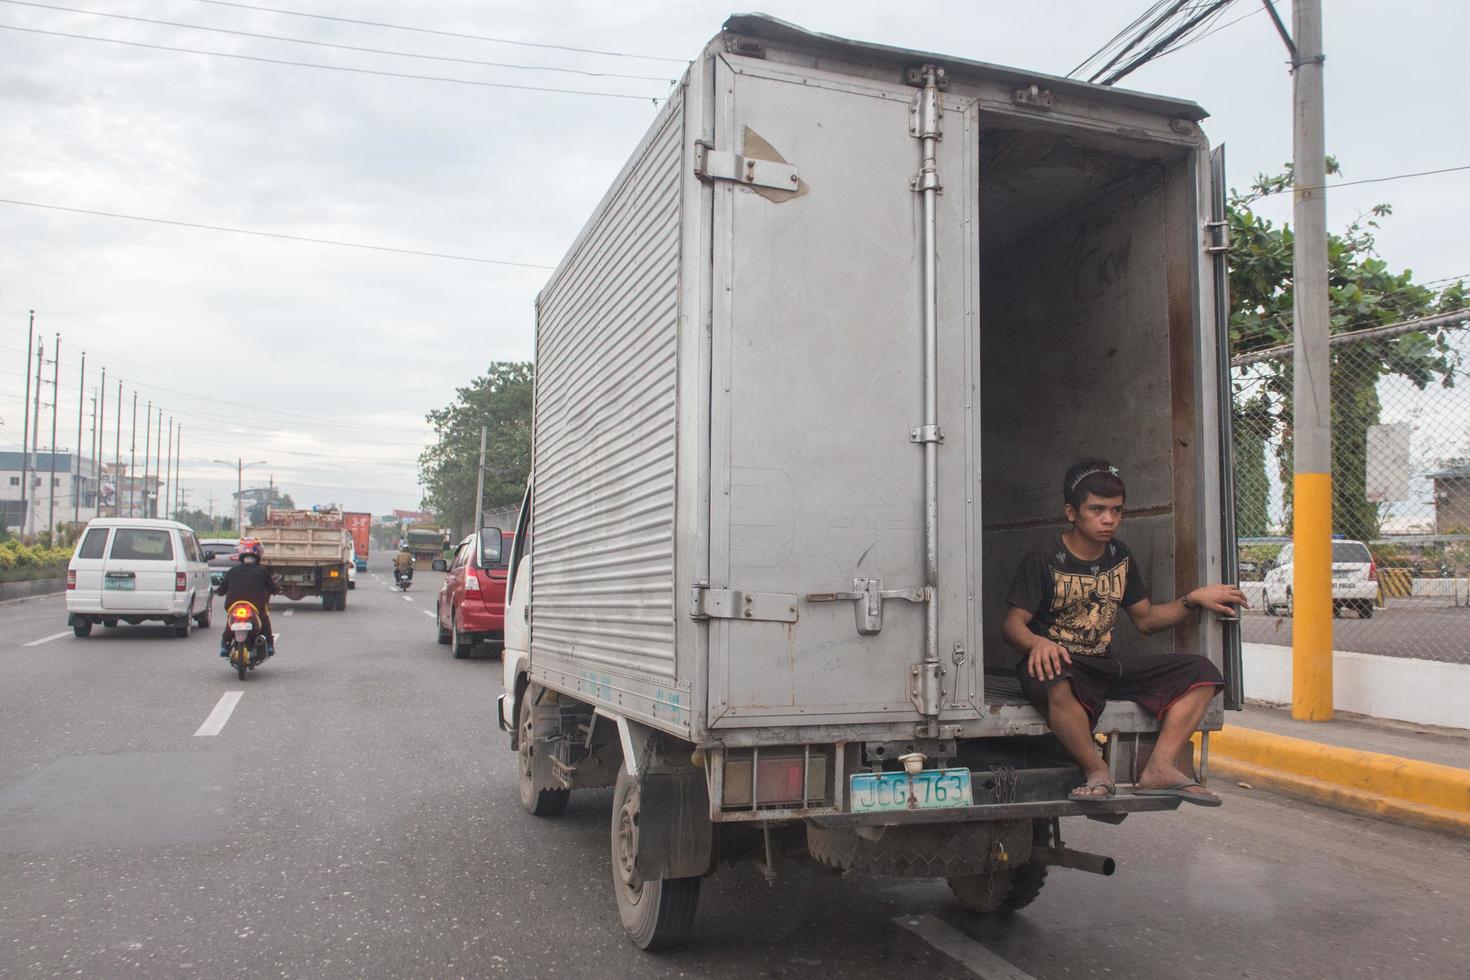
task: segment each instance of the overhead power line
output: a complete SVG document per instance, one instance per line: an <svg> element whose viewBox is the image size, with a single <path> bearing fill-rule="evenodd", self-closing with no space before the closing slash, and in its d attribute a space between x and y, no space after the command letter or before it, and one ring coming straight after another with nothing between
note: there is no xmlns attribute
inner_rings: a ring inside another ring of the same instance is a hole
<svg viewBox="0 0 1470 980"><path fill-rule="evenodd" d="M431 35L588 54L683 64L687 64L689 60L548 43L517 40L506 38L352 18L297 11L222 0L194 0L213 6L234 8L304 18L419 33Z"/></svg>
<svg viewBox="0 0 1470 980"><path fill-rule="evenodd" d="M1 204L175 226L234 234L415 256L541 270L554 270L554 266L514 261L401 248L247 229L107 211L71 207L35 202L0 198Z"/></svg>
<svg viewBox="0 0 1470 980"><path fill-rule="evenodd" d="M589 97L658 102L660 97L632 94L566 89L561 88L428 75L316 63L163 45L0 24L0 29L47 36L127 46L176 53L199 55L242 61L413 80L438 82L471 86Z"/></svg>
<svg viewBox="0 0 1470 980"><path fill-rule="evenodd" d="M1411 178L1470 170L1470 165L1461 165L1430 170L1397 174L1349 181L1334 182L1329 184L1298 188L1291 186L1257 195L1257 199L1291 193L1295 190L1331 190L1343 187L1392 181Z"/></svg>
<svg viewBox="0 0 1470 980"><path fill-rule="evenodd" d="M186 23L101 11L89 10L24 0L0 0L0 3L169 27L223 34L227 35L363 53L478 66L529 71L540 71L572 74L589 77L658 82L673 85L677 80L664 77L604 72L554 66L517 64L360 46Z"/></svg>

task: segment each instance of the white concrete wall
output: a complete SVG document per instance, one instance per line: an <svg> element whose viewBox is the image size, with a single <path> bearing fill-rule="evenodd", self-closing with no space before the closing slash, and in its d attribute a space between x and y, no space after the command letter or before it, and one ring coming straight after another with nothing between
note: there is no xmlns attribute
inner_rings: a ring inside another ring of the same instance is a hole
<svg viewBox="0 0 1470 980"><path fill-rule="evenodd" d="M1470 729L1470 665L1334 651L1333 669L1334 706L1338 710L1415 723ZM1291 703L1292 648L1275 644L1243 643L1244 686L1246 698L1286 704Z"/></svg>

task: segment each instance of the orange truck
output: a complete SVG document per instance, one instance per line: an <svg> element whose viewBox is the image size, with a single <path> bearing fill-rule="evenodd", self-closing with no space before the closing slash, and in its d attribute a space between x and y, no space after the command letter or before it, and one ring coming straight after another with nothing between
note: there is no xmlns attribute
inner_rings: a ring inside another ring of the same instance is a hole
<svg viewBox="0 0 1470 980"><path fill-rule="evenodd" d="M344 529L352 536L356 568L359 572L366 571L370 545L372 517L369 512L342 512Z"/></svg>

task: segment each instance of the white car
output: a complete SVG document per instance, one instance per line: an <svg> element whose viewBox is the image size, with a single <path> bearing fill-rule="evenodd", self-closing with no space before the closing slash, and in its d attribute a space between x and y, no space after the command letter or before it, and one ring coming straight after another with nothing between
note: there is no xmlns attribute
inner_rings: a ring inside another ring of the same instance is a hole
<svg viewBox="0 0 1470 980"><path fill-rule="evenodd" d="M172 520L110 518L91 521L79 540L68 567L66 599L68 622L77 637L87 637L95 624L113 627L123 622L135 625L149 620L172 624L176 636L187 637L193 624L207 629L211 621L210 571L197 538L189 526Z"/></svg>
<svg viewBox="0 0 1470 980"><path fill-rule="evenodd" d="M348 578L348 589L353 591L356 587L357 562L355 548L351 553L349 560L346 565Z"/></svg>
<svg viewBox="0 0 1470 980"><path fill-rule="evenodd" d="M1332 580L1333 614L1338 617L1344 609L1354 609L1364 620L1372 616L1378 592L1376 563L1367 545L1361 541L1337 538L1332 541L1331 575ZM1294 572L1293 545L1289 542L1269 565L1263 579L1266 615L1293 614L1292 584Z"/></svg>

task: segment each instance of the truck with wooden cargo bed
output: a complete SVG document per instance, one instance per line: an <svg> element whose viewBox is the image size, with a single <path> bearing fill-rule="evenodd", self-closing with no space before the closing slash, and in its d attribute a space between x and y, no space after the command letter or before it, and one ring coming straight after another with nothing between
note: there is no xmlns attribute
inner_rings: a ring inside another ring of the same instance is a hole
<svg viewBox="0 0 1470 980"><path fill-rule="evenodd" d="M348 566L352 555L352 538L344 527L343 516L340 510L291 510L270 508L263 523L246 527L245 536L259 538L263 547L262 563L278 577L283 595L293 600L319 595L324 611L345 611L349 584Z"/></svg>
<svg viewBox="0 0 1470 980"><path fill-rule="evenodd" d="M964 60L836 39L757 15L733 17L693 63L537 299L533 470L512 546L500 721L516 751L521 801L533 815L556 816L576 788L614 786L610 842L614 900L629 937L645 949L677 942L691 930L701 883L722 862L751 857L771 876L788 860L808 859L837 870L946 878L960 904L979 914L1020 908L1035 899L1053 865L1110 874L1113 860L1066 847L1060 821L1078 815L1115 824L1135 813L1176 809L1180 800L1129 794L1153 746L1157 721L1132 702L1110 702L1097 724L1118 795L1091 803L1067 799L1080 775L1018 687L1014 654L999 637L1007 587L1026 549L1063 530L1059 478L1070 460L1101 453L1129 474L1127 539L1154 591L1177 596L1207 581L1233 581L1223 159L1202 134L1197 104ZM1202 653L1228 678L1201 725L1202 753L1177 764L1205 780L1209 734L1241 700L1238 626L1205 615L1150 638L1121 625L1115 641L1127 650Z"/></svg>

